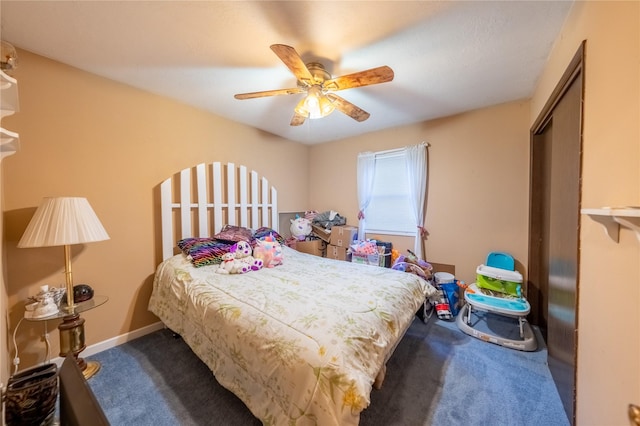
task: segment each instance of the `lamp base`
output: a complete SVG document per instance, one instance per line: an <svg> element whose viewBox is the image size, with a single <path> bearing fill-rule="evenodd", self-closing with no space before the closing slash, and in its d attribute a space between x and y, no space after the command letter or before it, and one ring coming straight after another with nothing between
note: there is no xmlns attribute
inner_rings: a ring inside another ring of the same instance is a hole
<svg viewBox="0 0 640 426"><path fill-rule="evenodd" d="M60 356L64 357L70 352L72 353L85 378L88 379L96 374L100 369L100 363L96 361L86 361L78 355L86 348L84 334L84 326L85 320L77 313L73 313L64 317L62 323L58 326L60 337Z"/></svg>
<svg viewBox="0 0 640 426"><path fill-rule="evenodd" d="M86 363L85 361L86 367L82 372L83 376L87 380L92 377L100 370L101 366L101 364L97 361L87 361Z"/></svg>

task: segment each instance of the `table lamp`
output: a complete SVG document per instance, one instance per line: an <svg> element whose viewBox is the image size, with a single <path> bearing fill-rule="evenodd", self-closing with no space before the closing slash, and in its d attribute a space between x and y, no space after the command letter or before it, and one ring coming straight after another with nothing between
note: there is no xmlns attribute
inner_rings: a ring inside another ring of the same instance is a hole
<svg viewBox="0 0 640 426"><path fill-rule="evenodd" d="M21 248L64 246L64 251L67 306L63 307L64 313L63 321L58 327L60 334L60 356L65 357L69 351L73 353L85 377L89 378L99 370L100 364L94 361L86 362L77 355L85 349L84 336L84 321L76 310L76 305L73 298L74 293L71 260L71 245L102 241L110 238L86 198L74 197L48 197L41 202L17 246Z"/></svg>

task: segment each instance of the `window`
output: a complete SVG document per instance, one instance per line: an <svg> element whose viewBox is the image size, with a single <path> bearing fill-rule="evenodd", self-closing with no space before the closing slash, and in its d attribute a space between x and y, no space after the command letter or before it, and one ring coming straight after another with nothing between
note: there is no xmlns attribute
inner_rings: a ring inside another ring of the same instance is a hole
<svg viewBox="0 0 640 426"><path fill-rule="evenodd" d="M371 233L415 236L417 231L416 222L412 208L410 189L413 187L409 184L404 150L395 151L375 154L375 169L369 205L366 209L366 231Z"/></svg>
<svg viewBox="0 0 640 426"><path fill-rule="evenodd" d="M427 167L427 142L395 150L374 153L370 152L359 153L357 161L357 183L359 210L359 238L364 239L366 232L397 235L415 236L414 252L420 259L423 249L423 239L426 234L424 226L424 218L426 211Z"/></svg>

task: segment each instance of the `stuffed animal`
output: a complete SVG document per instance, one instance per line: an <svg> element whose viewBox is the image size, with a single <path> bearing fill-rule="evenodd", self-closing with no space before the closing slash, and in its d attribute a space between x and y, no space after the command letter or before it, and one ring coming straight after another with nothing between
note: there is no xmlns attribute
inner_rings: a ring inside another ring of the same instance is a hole
<svg viewBox="0 0 640 426"><path fill-rule="evenodd" d="M394 265L399 257L400 256L400 252L397 250L393 248L392 247L391 254L391 264Z"/></svg>
<svg viewBox="0 0 640 426"><path fill-rule="evenodd" d="M221 264L216 271L216 273L225 274L240 274L245 273L250 271L250 267L245 263L235 258L235 252L228 252L223 255Z"/></svg>
<svg viewBox="0 0 640 426"><path fill-rule="evenodd" d="M235 244L231 251L235 253L235 258L248 265L251 271L257 271L263 267L263 260L254 258L252 254L253 250L251 246L248 242L244 241L240 241Z"/></svg>
<svg viewBox="0 0 640 426"><path fill-rule="evenodd" d="M264 267L269 268L282 264L283 261L282 248L279 242L273 236L267 236L259 240L258 239L252 255L257 259L262 259Z"/></svg>
<svg viewBox="0 0 640 426"><path fill-rule="evenodd" d="M424 271L423 269L414 264L407 262L396 262L392 267L392 269L414 274L426 280L430 278Z"/></svg>
<svg viewBox="0 0 640 426"><path fill-rule="evenodd" d="M399 255L396 260L393 264L392 269L399 270L405 272L414 274L422 278L427 280L431 279L432 275L432 266L427 262L421 259L419 259L409 250L410 255L405 257L404 255Z"/></svg>
<svg viewBox="0 0 640 426"><path fill-rule="evenodd" d="M308 235L312 233L311 220L303 217L296 217L296 219L291 219L291 224L290 229L292 236L296 238L299 241L304 241Z"/></svg>

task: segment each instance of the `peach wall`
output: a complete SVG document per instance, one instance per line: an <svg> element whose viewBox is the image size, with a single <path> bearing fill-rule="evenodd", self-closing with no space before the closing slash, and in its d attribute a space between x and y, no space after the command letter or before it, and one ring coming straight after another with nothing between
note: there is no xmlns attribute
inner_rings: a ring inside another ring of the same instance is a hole
<svg viewBox="0 0 640 426"><path fill-rule="evenodd" d="M426 260L456 265L456 277L467 282L474 281L476 267L484 262L489 252L499 250L511 253L519 263L518 268L522 273L526 273L528 233L528 184L529 138L528 134L529 102L513 102L463 114L311 147L310 191L314 208L321 210L337 210L346 216L349 224L357 225L357 211L356 163L358 152L392 149L427 141L430 145L428 152L428 187L426 227L430 235L425 244ZM413 239L380 237L391 242L403 254L413 247Z"/></svg>
<svg viewBox="0 0 640 426"><path fill-rule="evenodd" d="M224 119L206 112L81 71L24 51L20 51L20 66L14 73L19 82L21 112L7 119L7 126L21 134L21 147L18 153L2 161L6 263L11 332L23 314L24 299L37 293L41 284L63 285L63 248L17 249L16 245L41 199L47 196L86 196L111 237L108 241L72 247L74 283L89 283L97 293L110 296L105 305L85 313L87 346L141 328L159 320L146 310L154 271L159 259L158 226L154 196L160 182L179 170L201 162L230 161L247 166L268 178L278 190L281 210L298 210L308 208L307 181L308 147ZM45 323L22 322L18 335L22 369L45 358L44 344L40 340ZM58 356L57 321L50 321L52 356Z"/></svg>
<svg viewBox="0 0 640 426"><path fill-rule="evenodd" d="M2 162L5 273L12 330L22 313L22 301L43 283L62 284L62 254L55 249L19 249L14 248L41 197L52 195L86 195L111 235L111 240L74 249L75 282L90 282L98 292L112 297L105 306L86 313L88 345L134 330L156 320L145 310L153 272L158 261L154 216L153 190L162 179L179 169L202 161L229 160L244 164L269 177L279 190L281 211L337 209L356 225L355 158L361 150L382 150L429 141L430 187L427 226L431 234L425 245L428 260L456 264L458 277L469 281L487 252L497 248L512 252L518 260L525 263L528 204L528 130L583 39L587 39L582 206L640 205L640 33L640 4L636 2L576 2L558 39L531 102L516 102L433 121L311 147L302 146L177 103L123 86L22 51L16 76L20 82L21 114L8 118L6 126L21 133L21 151ZM584 216L581 225L581 248L577 416L579 425L626 424L626 404L640 404L640 243L629 229L621 230L619 243L612 242L597 223ZM21 325L19 340L24 366L42 359L41 326ZM402 249L413 245L404 238L393 242ZM56 356L58 334L54 330L51 337ZM259 150L260 157L246 153Z"/></svg>
<svg viewBox="0 0 640 426"><path fill-rule="evenodd" d="M556 43L532 101L532 123L582 41L586 40L582 199L582 208L640 205L640 2L576 2L562 32ZM578 332L577 386L577 425L628 425L626 413L628 403L640 404L640 240L628 229L621 229L619 244L606 236L601 225L583 214L581 224Z"/></svg>
<svg viewBox="0 0 640 426"><path fill-rule="evenodd" d="M4 244L0 243L0 266L1 270L0 277L0 388L4 388L4 386L7 382L10 374L9 352L8 339L8 306L7 299L9 294L6 277L6 269L2 266L7 264L4 251ZM0 214L0 242L3 238L4 231L3 215ZM2 159L0 159L0 189L3 184L2 175ZM0 211L3 211L3 194L0 192Z"/></svg>

